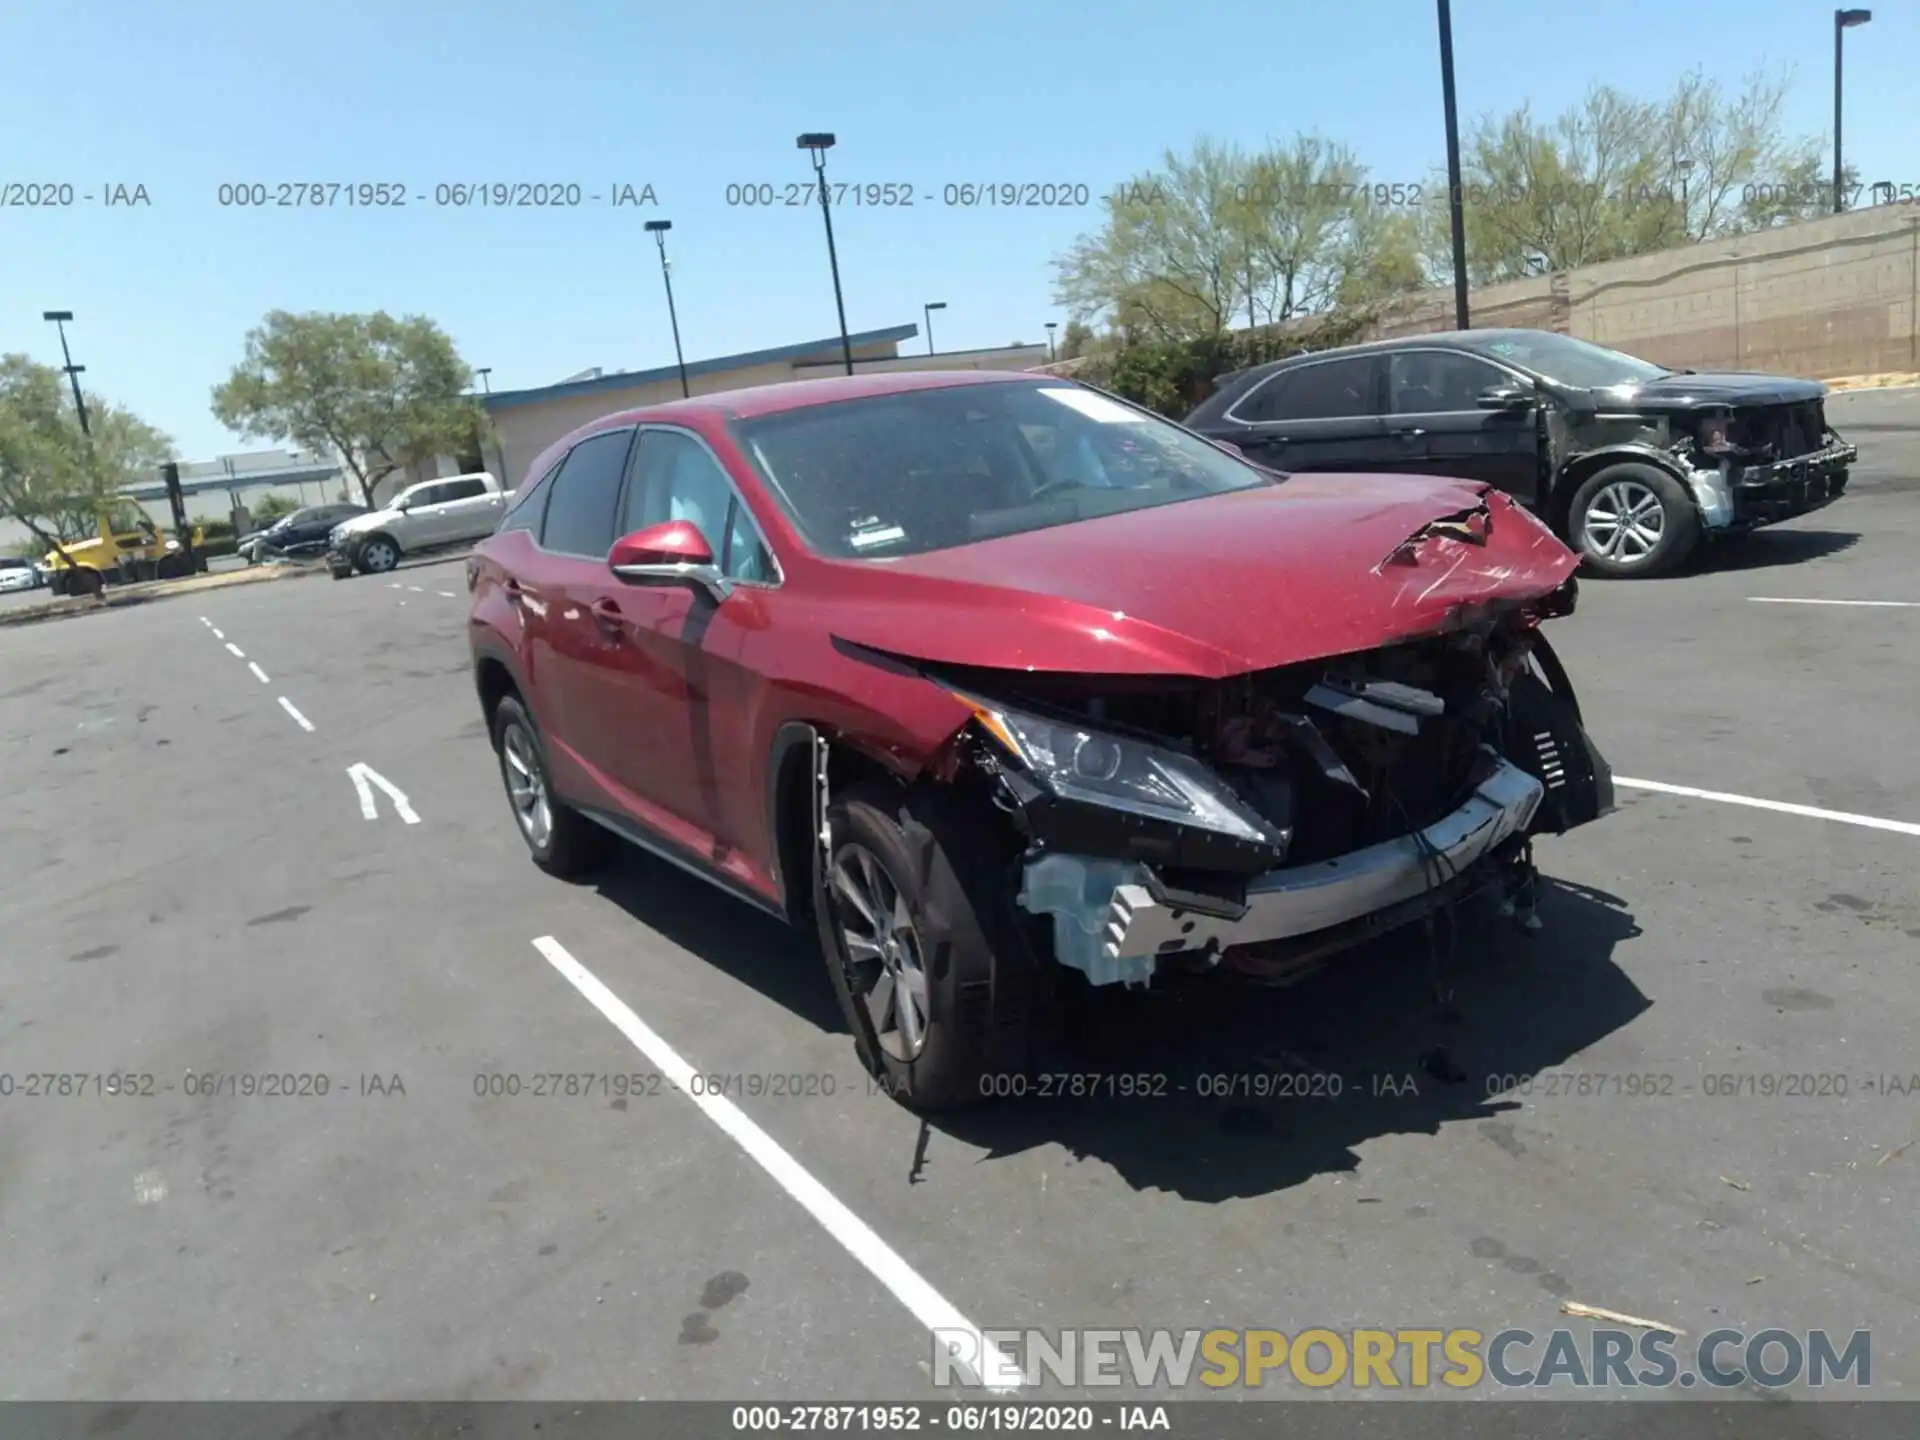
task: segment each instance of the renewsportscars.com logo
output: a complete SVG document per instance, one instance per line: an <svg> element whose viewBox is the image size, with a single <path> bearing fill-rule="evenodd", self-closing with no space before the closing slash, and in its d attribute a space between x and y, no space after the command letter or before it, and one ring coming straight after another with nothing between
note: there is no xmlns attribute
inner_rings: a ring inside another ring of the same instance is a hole
<svg viewBox="0 0 1920 1440"><path fill-rule="evenodd" d="M1715 1329L1689 1345L1675 1331L1598 1328L1583 1332L1560 1328L1541 1334L1514 1327L1488 1335L1474 1329L1305 1329L1290 1336L1278 1330L967 1330L934 1329L932 1374L935 1386L1000 1389L1052 1382L1063 1386L1182 1390L1196 1385L1212 1390L1292 1384L1319 1389L1343 1385L1355 1388L1562 1388L1821 1387L1844 1384L1863 1390L1871 1385L1871 1332L1853 1330L1840 1345L1825 1331Z"/></svg>

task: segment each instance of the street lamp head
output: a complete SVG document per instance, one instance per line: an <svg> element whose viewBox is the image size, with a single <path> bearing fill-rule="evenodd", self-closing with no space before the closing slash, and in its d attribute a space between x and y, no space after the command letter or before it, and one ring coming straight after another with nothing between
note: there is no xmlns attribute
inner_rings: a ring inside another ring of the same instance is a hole
<svg viewBox="0 0 1920 1440"><path fill-rule="evenodd" d="M835 134L828 132L809 132L798 136L796 142L797 148L811 150L823 150L831 148L836 144Z"/></svg>
<svg viewBox="0 0 1920 1440"><path fill-rule="evenodd" d="M1835 14L1836 25L1841 28L1853 28L1871 21L1873 12L1869 9L1836 9Z"/></svg>
<svg viewBox="0 0 1920 1440"><path fill-rule="evenodd" d="M924 307L927 311L938 310L943 310L948 307L946 302L928 302Z"/></svg>
<svg viewBox="0 0 1920 1440"><path fill-rule="evenodd" d="M656 233L666 232L672 228L671 220L657 219L644 222L644 231Z"/></svg>
<svg viewBox="0 0 1920 1440"><path fill-rule="evenodd" d="M62 310L50 310L43 313L43 319L52 322L61 322L72 321L74 317L73 312Z"/></svg>
<svg viewBox="0 0 1920 1440"><path fill-rule="evenodd" d="M1058 325L1058 322L1044 322L1044 328L1049 331L1056 329Z"/></svg>

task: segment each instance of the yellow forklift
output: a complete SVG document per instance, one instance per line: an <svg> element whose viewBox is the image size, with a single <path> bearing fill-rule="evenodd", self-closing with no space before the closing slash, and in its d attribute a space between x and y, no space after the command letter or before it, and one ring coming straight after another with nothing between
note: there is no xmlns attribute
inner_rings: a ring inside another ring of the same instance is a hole
<svg viewBox="0 0 1920 1440"><path fill-rule="evenodd" d="M168 538L140 503L125 495L76 504L59 518L60 547L49 551L40 563L55 595L97 594L107 584L173 578L206 571L203 528L188 525L176 465L169 463L164 470L174 521L175 538Z"/></svg>

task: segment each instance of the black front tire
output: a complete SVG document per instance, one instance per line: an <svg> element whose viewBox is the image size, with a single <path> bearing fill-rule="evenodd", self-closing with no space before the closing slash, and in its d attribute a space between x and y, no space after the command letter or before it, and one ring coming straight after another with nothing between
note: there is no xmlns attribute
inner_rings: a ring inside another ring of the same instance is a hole
<svg viewBox="0 0 1920 1440"><path fill-rule="evenodd" d="M354 554L355 569L364 574L382 574L397 568L401 555L399 544L384 536L375 536L359 545Z"/></svg>
<svg viewBox="0 0 1920 1440"><path fill-rule="evenodd" d="M498 701L491 718L490 732L510 805L514 807L515 759L534 770L549 816L544 835L522 823L515 805L516 825L536 866L558 878L572 878L588 873L605 859L615 843L610 833L561 800L554 791L541 737L528 712L517 697L508 696Z"/></svg>
<svg viewBox="0 0 1920 1440"><path fill-rule="evenodd" d="M1568 539L1589 569L1607 578L1648 578L1668 574L1682 566L1698 547L1702 529L1698 509L1692 497L1675 477L1653 465L1629 462L1604 467L1578 486L1568 511Z"/></svg>
<svg viewBox="0 0 1920 1440"><path fill-rule="evenodd" d="M1010 1091L1029 1068L1039 960L1011 908L1011 858L991 822L954 794L928 786L907 790L876 782L854 786L831 800L828 811L833 848L826 875L816 877L816 916L834 989L865 1065L888 1092L914 1109L954 1108ZM924 979L923 1039L917 1053L908 1053L897 1019L885 1032L869 1008L881 963L850 961L849 928L866 929L835 872L858 861L859 851L875 859L906 910Z"/></svg>

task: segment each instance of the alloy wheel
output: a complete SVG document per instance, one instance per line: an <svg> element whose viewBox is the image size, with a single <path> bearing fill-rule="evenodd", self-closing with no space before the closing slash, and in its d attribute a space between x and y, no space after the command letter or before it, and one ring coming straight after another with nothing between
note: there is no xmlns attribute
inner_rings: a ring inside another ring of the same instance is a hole
<svg viewBox="0 0 1920 1440"><path fill-rule="evenodd" d="M1649 486L1634 480L1619 480L1601 489L1588 504L1583 525L1583 545L1594 557L1627 566L1643 563L1656 550L1665 534L1666 514L1660 498Z"/></svg>
<svg viewBox="0 0 1920 1440"><path fill-rule="evenodd" d="M552 831L552 811L545 780L537 753L529 737L521 726L514 724L506 728L502 737L501 761L503 774L516 819L529 845L538 850L545 848Z"/></svg>
<svg viewBox="0 0 1920 1440"><path fill-rule="evenodd" d="M928 986L921 945L905 898L876 855L861 844L849 844L839 851L832 866L832 889L844 952L858 973L860 995L881 1048L895 1061L912 1062L925 1046L928 1024Z"/></svg>

